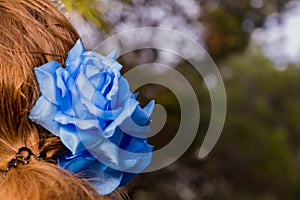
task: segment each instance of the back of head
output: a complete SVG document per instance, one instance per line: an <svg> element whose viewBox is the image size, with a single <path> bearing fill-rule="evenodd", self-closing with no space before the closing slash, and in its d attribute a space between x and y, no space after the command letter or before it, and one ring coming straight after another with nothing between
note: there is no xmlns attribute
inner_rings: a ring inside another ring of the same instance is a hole
<svg viewBox="0 0 300 200"><path fill-rule="evenodd" d="M28 114L39 96L40 95L37 82L34 75L33 68L53 60L58 60L63 66L63 62L67 56L67 53L79 37L77 33L69 22L58 10L45 0L5 0L0 2L0 89L1 93L0 100L0 167L1 171L5 170L8 162L16 155L16 151L21 147L25 146L31 149L34 154L43 153L45 161L38 161L34 159L27 165L21 165L16 168L12 168L5 178L0 177L0 199L9 199L20 200L28 199L32 200L41 199L104 199L98 195L96 190L85 181L74 177L58 167L55 163L55 156L65 150L59 139L41 127L35 124L28 119ZM48 161L52 159L54 163Z"/></svg>

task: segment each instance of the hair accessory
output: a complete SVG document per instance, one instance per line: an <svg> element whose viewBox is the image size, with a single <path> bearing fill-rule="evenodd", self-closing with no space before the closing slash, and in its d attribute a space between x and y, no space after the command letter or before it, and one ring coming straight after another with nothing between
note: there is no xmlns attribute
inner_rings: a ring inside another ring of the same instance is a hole
<svg viewBox="0 0 300 200"><path fill-rule="evenodd" d="M34 155L31 150L27 147L22 147L16 152L16 156L8 162L5 172L3 173L3 177L6 178L9 171L11 167L15 167L15 169L18 165L19 164L27 165L30 161L31 156Z"/></svg>
<svg viewBox="0 0 300 200"><path fill-rule="evenodd" d="M151 121L149 117L152 112L154 105L154 100L143 108L139 107L139 103L136 99L137 95L130 92L128 82L121 76L120 71L122 67L116 60L116 51L105 57L96 52L85 50L80 40L78 40L74 47L69 51L66 63L66 68L62 68L58 62L54 61L45 64L39 67L35 68L35 74L38 81L42 96L38 99L29 116L31 120L42 126L61 139L62 143L70 150L70 153L58 158L58 165L73 173L79 174L84 178L90 179L92 183L100 194L107 194L130 181L134 175L143 171L151 163L152 151L153 147L148 144L146 134L151 129L147 126Z"/></svg>

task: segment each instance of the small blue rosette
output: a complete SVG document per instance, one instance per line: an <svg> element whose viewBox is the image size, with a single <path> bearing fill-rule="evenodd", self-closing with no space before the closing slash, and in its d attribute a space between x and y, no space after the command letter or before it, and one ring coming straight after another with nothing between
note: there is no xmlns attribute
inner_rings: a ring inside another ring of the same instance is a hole
<svg viewBox="0 0 300 200"><path fill-rule="evenodd" d="M78 40L74 47L69 51L66 63L66 68L62 68L58 62L54 61L45 64L34 69L41 93L41 95L35 104L29 116L32 121L42 126L61 139L62 143L70 150L70 153L58 158L58 165L72 173L80 174L84 178L88 179L93 184L100 194L107 194L129 182L135 174L142 172L151 162L152 151L153 147L148 144L146 133L150 132L150 128L147 125L151 122L150 117L154 107L154 100L143 108L139 107L139 103L136 99L137 95L130 92L128 82L121 76L120 71L122 67L116 60L116 53L113 52L107 56L103 56L96 52L85 50L80 40Z"/></svg>

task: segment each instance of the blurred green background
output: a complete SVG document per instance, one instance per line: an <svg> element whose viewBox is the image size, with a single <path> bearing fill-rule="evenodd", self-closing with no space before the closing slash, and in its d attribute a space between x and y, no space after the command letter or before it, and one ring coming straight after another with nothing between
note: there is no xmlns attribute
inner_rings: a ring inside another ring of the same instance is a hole
<svg viewBox="0 0 300 200"><path fill-rule="evenodd" d="M168 63L187 78L197 94L201 113L198 134L191 147L178 161L159 171L140 175L130 193L133 200L145 200L162 199L183 200L216 199L225 200L240 199L244 200L253 199L264 200L287 199L300 199L300 92L300 76L299 72L300 62L300 2L287 0L150 0L72 0L63 0L74 24L86 42L90 47L118 32L138 27L152 26L169 28L185 33L203 45L218 66L225 84L227 96L227 113L225 125L221 137L212 152L203 160L197 156L209 123L211 112L209 95L202 78L190 64L171 55L161 56L164 54L154 49L135 51L123 56L119 60L124 66L123 73L137 65L148 62L160 61ZM174 94L164 87L155 85L148 85L140 89L140 101L145 102L153 98L167 109L168 119L162 131L149 140L158 149L167 144L176 133L180 118L179 106Z"/></svg>

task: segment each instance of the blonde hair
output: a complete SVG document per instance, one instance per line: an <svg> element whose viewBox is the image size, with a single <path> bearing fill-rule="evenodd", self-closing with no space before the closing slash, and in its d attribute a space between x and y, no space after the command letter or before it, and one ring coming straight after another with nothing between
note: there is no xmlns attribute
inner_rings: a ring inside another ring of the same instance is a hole
<svg viewBox="0 0 300 200"><path fill-rule="evenodd" d="M28 199L32 200L43 199L61 199L65 200L72 199L106 199L111 197L101 197L97 192L88 182L72 175L60 168L56 164L56 157L61 154L67 151L58 138L53 135L41 127L35 124L28 119L28 115L34 104L40 94L37 82L34 75L33 68L53 60L57 60L63 65L68 52L78 39L79 35L65 17L53 6L45 0L5 0L0 2L0 89L1 93L0 100L0 170L4 171L8 162L16 155L16 151L21 147L25 146L31 149L34 154L42 153L45 157L44 161L38 161L32 158L28 165L19 165L9 171L6 178L0 178L0 199L9 199L20 200ZM120 197L120 195L116 195L115 198Z"/></svg>

